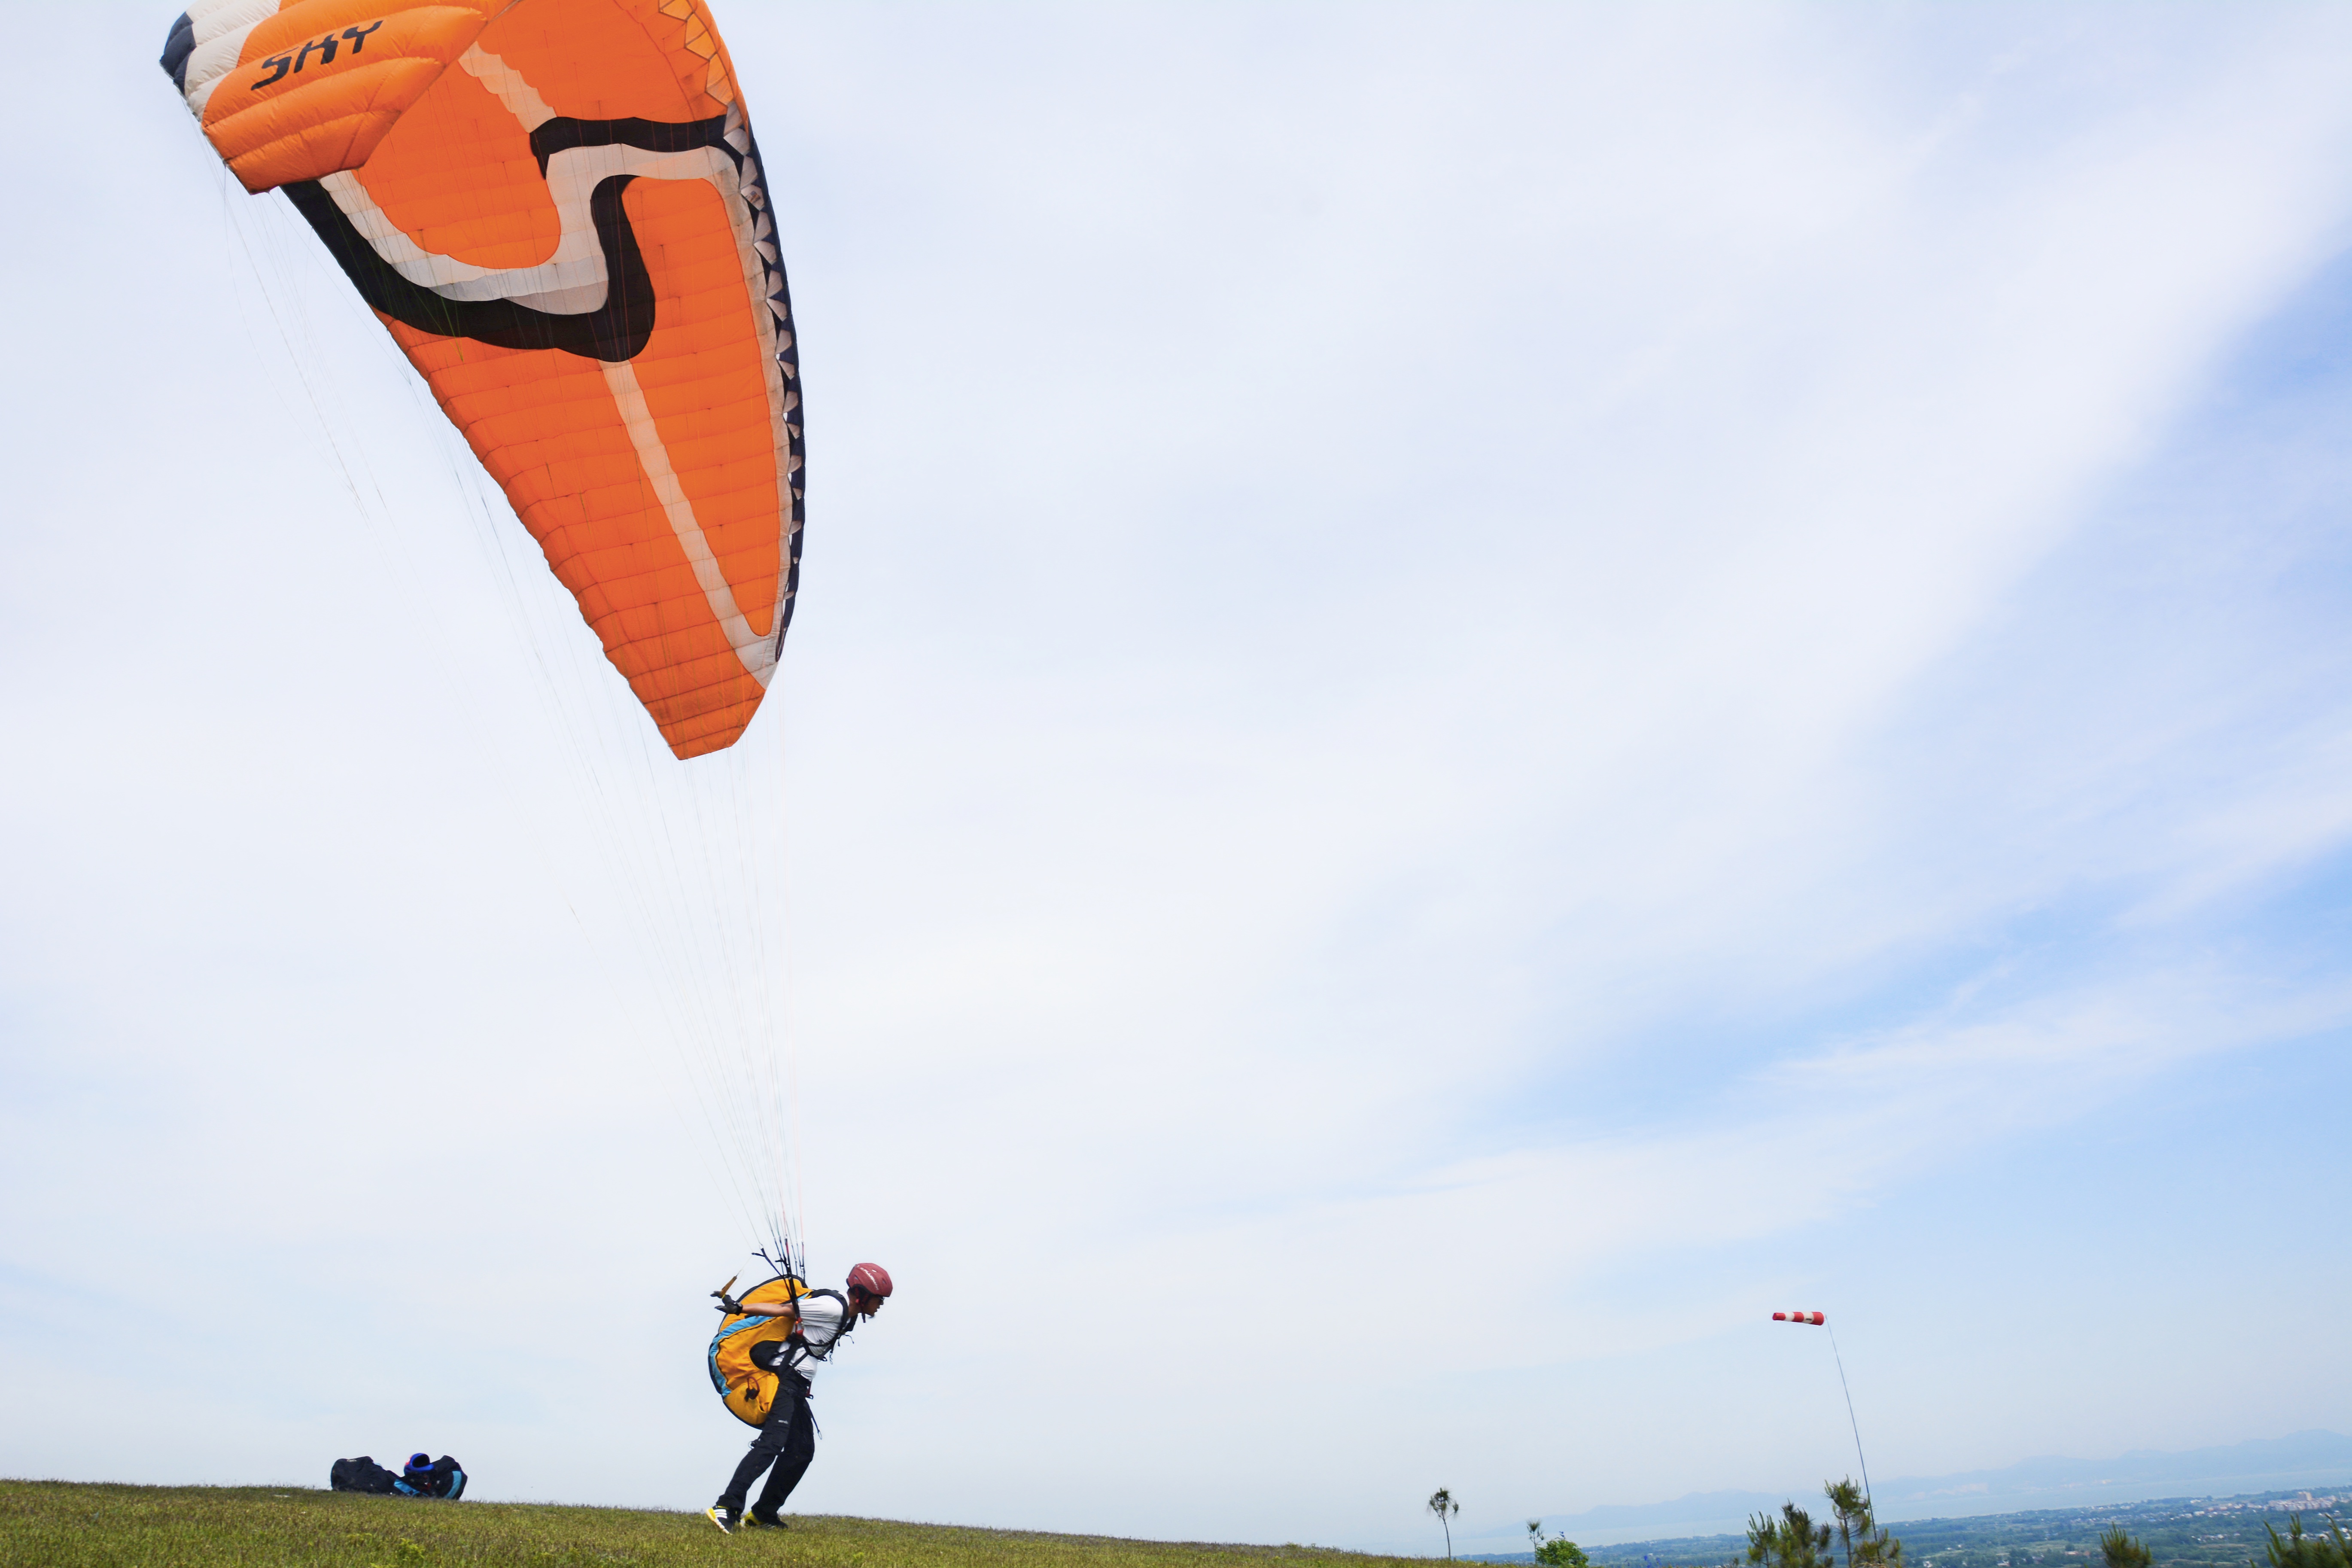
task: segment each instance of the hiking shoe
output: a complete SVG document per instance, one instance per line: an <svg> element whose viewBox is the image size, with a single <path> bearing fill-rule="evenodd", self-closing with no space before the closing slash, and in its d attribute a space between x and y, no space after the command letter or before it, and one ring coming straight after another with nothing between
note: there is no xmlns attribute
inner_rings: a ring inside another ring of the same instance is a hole
<svg viewBox="0 0 2352 1568"><path fill-rule="evenodd" d="M726 1509L714 1505L705 1510L706 1517L724 1532L731 1534L735 1531L737 1521Z"/></svg>
<svg viewBox="0 0 2352 1568"><path fill-rule="evenodd" d="M762 1517L756 1510L746 1513L740 1522L743 1528L760 1528L780 1530L789 1528L780 1515L772 1514Z"/></svg>

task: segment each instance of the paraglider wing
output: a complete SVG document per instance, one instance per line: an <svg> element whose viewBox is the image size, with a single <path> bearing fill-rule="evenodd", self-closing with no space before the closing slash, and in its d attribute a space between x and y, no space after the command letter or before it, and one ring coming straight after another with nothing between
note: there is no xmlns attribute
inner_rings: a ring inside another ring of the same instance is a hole
<svg viewBox="0 0 2352 1568"><path fill-rule="evenodd" d="M797 356L769 187L725 48L698 0L457 0L404 5L375 0L203 0L173 24L162 61L215 149L250 192L282 187L399 343L509 500L675 753L683 759L731 745L750 721L773 674L796 595L804 488Z"/></svg>

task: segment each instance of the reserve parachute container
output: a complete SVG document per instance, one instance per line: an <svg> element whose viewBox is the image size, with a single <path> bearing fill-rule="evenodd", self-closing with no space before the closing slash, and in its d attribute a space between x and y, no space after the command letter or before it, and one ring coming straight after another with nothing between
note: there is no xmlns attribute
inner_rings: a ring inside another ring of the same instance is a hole
<svg viewBox="0 0 2352 1568"><path fill-rule="evenodd" d="M796 590L803 507L802 418L793 320L766 176L726 47L698 0L200 0L173 24L161 62L215 151L249 193L283 190L411 361L507 498L677 758L730 747L749 724L776 669Z"/></svg>

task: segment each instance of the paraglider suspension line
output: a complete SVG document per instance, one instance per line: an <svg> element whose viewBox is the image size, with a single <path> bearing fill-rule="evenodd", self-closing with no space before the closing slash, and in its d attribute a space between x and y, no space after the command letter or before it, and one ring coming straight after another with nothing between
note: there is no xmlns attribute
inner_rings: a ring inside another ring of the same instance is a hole
<svg viewBox="0 0 2352 1568"><path fill-rule="evenodd" d="M1869 1503L1873 1496L1867 1471L1866 1458L1864 1455L1849 1385L1843 1366L1842 1355L1837 1349L1833 1328L1830 1328L1829 1333L1835 1363L1840 1374L1841 1385L1848 1406L1850 1425L1856 1445L1858 1460L1861 1466L1864 1489L1865 1502Z"/></svg>
<svg viewBox="0 0 2352 1568"><path fill-rule="evenodd" d="M759 1248L754 1254L766 1262L775 1274L805 1286L806 1282L802 1271L805 1268L804 1259L796 1264L790 1243L779 1240L772 1255L768 1248Z"/></svg>

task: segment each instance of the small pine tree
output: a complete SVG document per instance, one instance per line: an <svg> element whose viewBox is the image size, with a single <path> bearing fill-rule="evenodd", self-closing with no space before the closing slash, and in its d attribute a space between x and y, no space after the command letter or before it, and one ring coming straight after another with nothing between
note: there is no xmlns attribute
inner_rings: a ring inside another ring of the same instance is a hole
<svg viewBox="0 0 2352 1568"><path fill-rule="evenodd" d="M1561 1533L1548 1539L1542 1534L1540 1519L1528 1521L1528 1528L1535 1562L1548 1568L1590 1568L1590 1559L1576 1543Z"/></svg>
<svg viewBox="0 0 2352 1568"><path fill-rule="evenodd" d="M2289 1536L2281 1537L2274 1525L2265 1525L2269 1537L2267 1548L2270 1568L2352 1568L2352 1541L2337 1520L2327 1518L2329 1535L2305 1535L2299 1515L2290 1515ZM2250 1560L2249 1568L2261 1568Z"/></svg>
<svg viewBox="0 0 2352 1568"><path fill-rule="evenodd" d="M2153 1555L2146 1543L2130 1537L2119 1524L2111 1527L2101 1538L2100 1546L2105 1568L2151 1568Z"/></svg>
<svg viewBox="0 0 2352 1568"><path fill-rule="evenodd" d="M1776 1521L1769 1514L1755 1515L1748 1523L1747 1562L1770 1568L1835 1568L1830 1550L1832 1533L1831 1525L1814 1526L1808 1512L1790 1502L1783 1505L1781 1519Z"/></svg>

